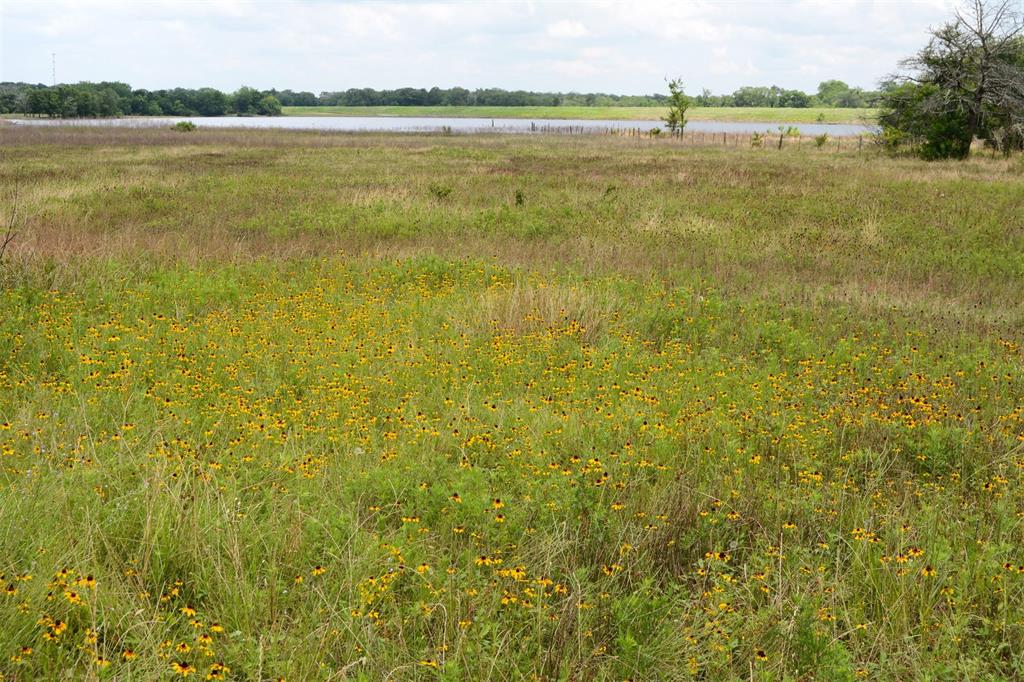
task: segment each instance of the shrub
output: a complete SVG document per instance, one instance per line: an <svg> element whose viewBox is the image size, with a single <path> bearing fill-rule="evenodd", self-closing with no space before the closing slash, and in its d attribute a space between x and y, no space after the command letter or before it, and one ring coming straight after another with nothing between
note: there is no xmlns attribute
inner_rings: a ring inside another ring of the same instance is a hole
<svg viewBox="0 0 1024 682"><path fill-rule="evenodd" d="M197 127L193 122L189 121L179 121L172 126L171 129L181 132L189 132L194 131Z"/></svg>
<svg viewBox="0 0 1024 682"><path fill-rule="evenodd" d="M453 191L453 187L447 184L435 183L431 183L428 187L429 192L437 199L441 200L445 199L451 195Z"/></svg>
<svg viewBox="0 0 1024 682"><path fill-rule="evenodd" d="M814 137L815 146L819 148L823 147L829 142L829 136L826 132Z"/></svg>

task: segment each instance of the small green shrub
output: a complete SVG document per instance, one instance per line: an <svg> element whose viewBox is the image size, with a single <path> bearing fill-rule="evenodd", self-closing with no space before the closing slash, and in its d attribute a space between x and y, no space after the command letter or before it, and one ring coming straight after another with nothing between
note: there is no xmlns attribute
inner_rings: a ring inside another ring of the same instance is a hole
<svg viewBox="0 0 1024 682"><path fill-rule="evenodd" d="M826 132L814 137L814 142L816 147L820 148L824 146L829 142L829 136Z"/></svg>
<svg viewBox="0 0 1024 682"><path fill-rule="evenodd" d="M170 129L181 132L191 132L196 130L197 126L193 122L185 120L187 121L180 121L174 124Z"/></svg>
<svg viewBox="0 0 1024 682"><path fill-rule="evenodd" d="M447 184L435 183L431 183L428 187L430 194L440 201L447 198L453 193L453 187Z"/></svg>

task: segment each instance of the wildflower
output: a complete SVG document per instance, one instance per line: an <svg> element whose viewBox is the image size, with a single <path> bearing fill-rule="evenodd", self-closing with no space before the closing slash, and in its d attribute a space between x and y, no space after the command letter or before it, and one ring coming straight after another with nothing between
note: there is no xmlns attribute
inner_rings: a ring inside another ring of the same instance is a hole
<svg viewBox="0 0 1024 682"><path fill-rule="evenodd" d="M232 672L230 668L222 663L218 662L213 662L205 679L214 680L225 679L226 675Z"/></svg>
<svg viewBox="0 0 1024 682"><path fill-rule="evenodd" d="M183 677L187 677L195 673L195 668L187 662L182 662L176 661L171 663L171 669L176 673Z"/></svg>

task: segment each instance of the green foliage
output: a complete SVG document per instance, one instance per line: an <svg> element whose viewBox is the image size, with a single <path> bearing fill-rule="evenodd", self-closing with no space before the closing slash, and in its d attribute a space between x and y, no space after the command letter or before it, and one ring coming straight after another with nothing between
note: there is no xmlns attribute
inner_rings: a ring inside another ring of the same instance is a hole
<svg viewBox="0 0 1024 682"><path fill-rule="evenodd" d="M280 116L282 112L282 108L280 102L272 95L267 94L263 96L256 105L255 111L258 115L267 116Z"/></svg>
<svg viewBox="0 0 1024 682"><path fill-rule="evenodd" d="M693 102L685 93L681 79L677 78L669 81L668 113L663 119L670 133L674 135L682 135L687 122L686 112Z"/></svg>
<svg viewBox="0 0 1024 682"><path fill-rule="evenodd" d="M814 137L814 142L816 147L820 148L825 146L828 142L830 138L826 132Z"/></svg>
<svg viewBox="0 0 1024 682"><path fill-rule="evenodd" d="M231 113L269 115L281 115L281 103L271 94L244 88L231 97L213 88L160 90L156 91L134 90L126 84L114 82L92 83L84 82L72 85L58 85L54 87L0 84L0 107L9 111L56 118L110 117L126 115L147 116L221 116Z"/></svg>
<svg viewBox="0 0 1024 682"><path fill-rule="evenodd" d="M446 199L451 195L454 190L454 188L449 184L437 182L433 182L428 185L428 191L435 199L442 200Z"/></svg>
<svg viewBox="0 0 1024 682"><path fill-rule="evenodd" d="M893 78L885 84L879 120L886 131L885 140L889 146L914 145L921 156L927 159L967 158L975 139L983 139L989 146L1003 150L1007 155L1014 149L1024 148L1024 36L1024 18L1012 9L1012 3L977 0L956 14L955 20L931 31L929 42L914 56L904 62L914 73Z"/></svg>
<svg viewBox="0 0 1024 682"><path fill-rule="evenodd" d="M879 115L883 138L887 146L896 147L906 144L914 145L924 159L964 158L969 154L972 138L967 113L945 111L942 89L934 84L903 83L891 85L883 93L883 107Z"/></svg>
<svg viewBox="0 0 1024 682"><path fill-rule="evenodd" d="M197 127L193 122L189 121L179 121L174 124L171 128L174 130L181 132L189 132L194 131Z"/></svg>
<svg viewBox="0 0 1024 682"><path fill-rule="evenodd" d="M868 93L859 88L851 87L842 81L836 80L828 80L820 83L816 95L817 102L822 106L852 108L858 108L870 106L874 106L878 93Z"/></svg>
<svg viewBox="0 0 1024 682"><path fill-rule="evenodd" d="M72 85L47 86L24 83L0 83L0 113L24 113L55 117L112 116L126 115L219 116L230 114L253 115L262 110L264 115L276 115L277 107L268 101L260 106L264 97L273 97L281 107L301 109L303 114L316 114L320 108L394 107L401 113L409 108L433 107L449 111L467 107L478 107L515 109L612 110L597 117L604 118L658 118L670 97L660 93L640 96L596 93L544 93L496 89L434 88L429 89L403 88L396 90L352 89L342 92L313 93L271 89L254 95L248 87L229 95L213 88L156 90L134 89L123 82L92 83L85 82ZM875 105L874 93L864 93L856 88L848 89L850 96L821 95L809 96L801 91L772 87L744 87L731 94L713 95L706 88L692 103L701 108L793 110L785 120L814 120L799 113L811 107L864 108ZM771 120L775 117L770 111L743 120ZM594 117L563 111L552 118ZM628 109L637 110L624 117L621 112ZM741 113L728 118L742 117Z"/></svg>

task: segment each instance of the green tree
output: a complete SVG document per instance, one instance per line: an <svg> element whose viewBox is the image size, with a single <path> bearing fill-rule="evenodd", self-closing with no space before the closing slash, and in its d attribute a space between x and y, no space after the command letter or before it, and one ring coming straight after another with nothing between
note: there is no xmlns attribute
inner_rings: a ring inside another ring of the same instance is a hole
<svg viewBox="0 0 1024 682"><path fill-rule="evenodd" d="M257 108L263 96L259 91L247 86L242 86L231 96L231 110L235 113L241 115L252 115L257 113Z"/></svg>
<svg viewBox="0 0 1024 682"><path fill-rule="evenodd" d="M817 94L818 101L824 106L833 107L839 106L840 100L847 96L850 91L850 87L844 82L840 80L828 80L820 83L818 87Z"/></svg>
<svg viewBox="0 0 1024 682"><path fill-rule="evenodd" d="M255 110L257 114L264 116L280 116L282 112L281 104L277 98L268 94L261 98L257 105Z"/></svg>
<svg viewBox="0 0 1024 682"><path fill-rule="evenodd" d="M663 119L667 127L672 134L681 135L687 122L686 117L686 111L691 105L691 99L685 94L682 80L679 77L668 82L669 94L668 100L669 112Z"/></svg>
<svg viewBox="0 0 1024 682"><path fill-rule="evenodd" d="M195 94L193 98L194 107L197 113L202 116L222 116L226 114L229 108L229 99L224 93L212 88L201 88Z"/></svg>
<svg viewBox="0 0 1024 682"><path fill-rule="evenodd" d="M954 21L932 31L928 44L915 56L902 62L909 74L893 77L885 84L879 118L885 139L895 146L906 143L917 145L923 155L929 158L963 158L969 155L972 142L979 137L1009 153L1010 147L1020 147L1024 124L1024 20L1012 0L993 2L973 0L965 9L956 13Z"/></svg>

